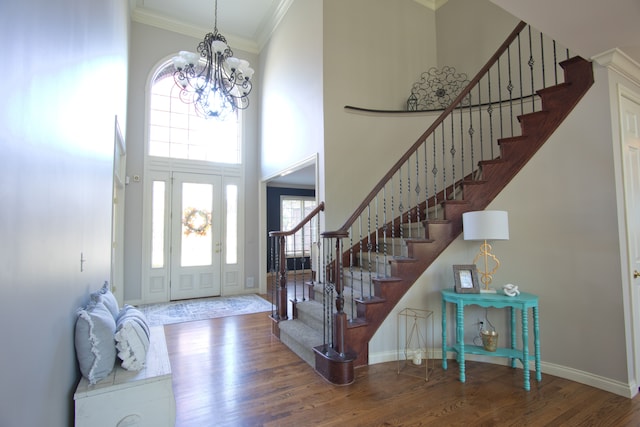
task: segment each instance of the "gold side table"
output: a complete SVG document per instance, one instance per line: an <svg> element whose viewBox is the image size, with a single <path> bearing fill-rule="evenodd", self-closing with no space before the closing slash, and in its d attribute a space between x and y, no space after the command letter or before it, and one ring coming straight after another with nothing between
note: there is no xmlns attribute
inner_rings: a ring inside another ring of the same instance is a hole
<svg viewBox="0 0 640 427"><path fill-rule="evenodd" d="M406 308L398 312L397 333L397 373L422 378L427 382L429 378L429 370L434 371L434 336L433 313L432 311L422 309Z"/></svg>

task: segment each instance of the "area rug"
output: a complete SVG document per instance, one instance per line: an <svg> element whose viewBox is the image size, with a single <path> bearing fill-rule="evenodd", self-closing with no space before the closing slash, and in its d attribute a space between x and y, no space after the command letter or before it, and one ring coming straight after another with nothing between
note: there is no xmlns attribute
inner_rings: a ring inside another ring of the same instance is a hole
<svg viewBox="0 0 640 427"><path fill-rule="evenodd" d="M138 308L143 312L147 319L149 325L162 325L229 316L262 312L267 312L272 310L272 304L258 295L252 294L248 295L244 295L186 300L165 303L140 305Z"/></svg>

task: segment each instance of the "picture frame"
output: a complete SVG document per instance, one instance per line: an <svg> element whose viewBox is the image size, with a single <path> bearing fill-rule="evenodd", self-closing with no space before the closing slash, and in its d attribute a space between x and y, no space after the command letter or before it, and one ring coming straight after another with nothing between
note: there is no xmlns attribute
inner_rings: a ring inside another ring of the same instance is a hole
<svg viewBox="0 0 640 427"><path fill-rule="evenodd" d="M476 264L471 264L467 265L453 265L454 281L455 285L454 289L456 293L480 293L480 289L477 268Z"/></svg>

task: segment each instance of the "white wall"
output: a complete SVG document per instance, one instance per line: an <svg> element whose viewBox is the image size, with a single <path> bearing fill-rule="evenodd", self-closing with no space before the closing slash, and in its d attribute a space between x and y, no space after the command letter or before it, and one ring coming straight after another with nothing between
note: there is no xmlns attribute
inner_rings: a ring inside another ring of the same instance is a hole
<svg viewBox="0 0 640 427"><path fill-rule="evenodd" d="M127 176L141 175L140 182L131 181L126 190L125 237L125 262L124 269L125 291L124 296L126 301L133 303L139 302L142 297L142 241L143 219L142 212L144 179L144 152L148 80L155 67L181 50L194 50L202 40L186 36L147 25L133 22L131 32L131 57L129 102ZM257 123L259 104L259 88L261 84L261 73L256 55L234 49L234 55L249 61L256 70L256 82L252 91L250 107L243 112L243 120L245 175L245 196L243 201L245 208L245 229L243 230L245 251L243 258L245 267L244 277L258 277L258 244L257 239L258 217L255 213L258 208L258 195Z"/></svg>
<svg viewBox="0 0 640 427"><path fill-rule="evenodd" d="M262 73L260 130L261 134L260 156L261 160L261 178L265 179L317 154L321 165L324 158L323 151L322 64L322 2L310 0L295 0L269 41L260 53L260 61ZM322 176L319 183L322 188Z"/></svg>
<svg viewBox="0 0 640 427"><path fill-rule="evenodd" d="M90 292L97 290L110 276L111 199L115 116L119 118L122 130L126 125L128 26L127 1L63 0L56 2L36 0L28 2L1 2L0 7L0 39L8 61L3 78L5 94L0 110L0 148L0 192L3 206L0 210L0 264L0 321L3 326L0 371L3 392L0 401L0 426L68 426L73 424L73 393L79 379L73 339L76 309L86 303ZM83 271L79 269L81 252L86 260Z"/></svg>

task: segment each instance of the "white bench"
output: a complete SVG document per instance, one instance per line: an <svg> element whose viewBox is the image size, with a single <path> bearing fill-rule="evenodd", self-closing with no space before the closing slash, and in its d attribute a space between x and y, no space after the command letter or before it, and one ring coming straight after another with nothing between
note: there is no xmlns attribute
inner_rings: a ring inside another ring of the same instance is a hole
<svg viewBox="0 0 640 427"><path fill-rule="evenodd" d="M118 360L110 375L92 386L85 377L81 379L74 394L75 406L75 427L130 427L134 426L171 427L175 426L175 400L172 387L172 376L163 326L152 326L150 330L150 343L145 366L141 371L128 371L122 368Z"/></svg>

